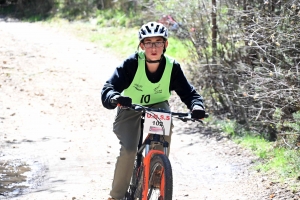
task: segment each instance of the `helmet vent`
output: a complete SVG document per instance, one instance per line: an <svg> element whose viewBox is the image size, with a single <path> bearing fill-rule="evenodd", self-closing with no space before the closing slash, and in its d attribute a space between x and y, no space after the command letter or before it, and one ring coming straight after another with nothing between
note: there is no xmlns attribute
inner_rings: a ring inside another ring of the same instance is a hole
<svg viewBox="0 0 300 200"><path fill-rule="evenodd" d="M151 34L151 31L147 25L146 28L149 34L150 32Z"/></svg>
<svg viewBox="0 0 300 200"><path fill-rule="evenodd" d="M159 25L157 25L154 31L154 33L158 32Z"/></svg>

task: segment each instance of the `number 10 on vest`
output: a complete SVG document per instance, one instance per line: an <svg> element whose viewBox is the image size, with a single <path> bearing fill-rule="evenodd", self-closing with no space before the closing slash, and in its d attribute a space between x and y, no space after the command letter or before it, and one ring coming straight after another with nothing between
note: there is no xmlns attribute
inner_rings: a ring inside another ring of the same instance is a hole
<svg viewBox="0 0 300 200"><path fill-rule="evenodd" d="M163 135L163 128L164 126L165 134L165 135L169 135L170 134L171 120L171 114L167 113L155 112L146 112L144 126L144 131L145 133L149 133Z"/></svg>

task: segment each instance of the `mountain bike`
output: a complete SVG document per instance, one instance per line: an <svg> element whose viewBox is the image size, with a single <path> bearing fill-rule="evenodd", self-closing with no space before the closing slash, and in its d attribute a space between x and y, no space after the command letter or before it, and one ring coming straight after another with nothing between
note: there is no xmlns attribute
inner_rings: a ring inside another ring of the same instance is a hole
<svg viewBox="0 0 300 200"><path fill-rule="evenodd" d="M134 104L130 107L124 109L130 109L142 113L141 118L141 133L139 142L133 171L130 186L123 200L172 200L173 188L173 182L172 167L167 155L169 144L168 142L164 140L164 136L170 134L171 122L172 117L179 119L185 122L190 121L194 121L202 122L202 120L191 118L190 113L173 112L155 108L151 108L136 104ZM163 146L163 151L154 149L159 145ZM144 140L143 138L143 134L148 133ZM205 117L208 117L207 113Z"/></svg>

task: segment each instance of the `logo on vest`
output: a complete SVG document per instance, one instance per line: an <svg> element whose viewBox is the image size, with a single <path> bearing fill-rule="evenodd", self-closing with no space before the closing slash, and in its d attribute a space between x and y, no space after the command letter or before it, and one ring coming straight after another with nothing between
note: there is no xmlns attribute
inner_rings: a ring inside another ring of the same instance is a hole
<svg viewBox="0 0 300 200"><path fill-rule="evenodd" d="M134 86L133 86L136 90L140 91L144 91L142 89L143 86L138 84L134 84Z"/></svg>
<svg viewBox="0 0 300 200"><path fill-rule="evenodd" d="M160 83L158 86L154 88L154 94L158 94L162 93L162 89L160 89Z"/></svg>

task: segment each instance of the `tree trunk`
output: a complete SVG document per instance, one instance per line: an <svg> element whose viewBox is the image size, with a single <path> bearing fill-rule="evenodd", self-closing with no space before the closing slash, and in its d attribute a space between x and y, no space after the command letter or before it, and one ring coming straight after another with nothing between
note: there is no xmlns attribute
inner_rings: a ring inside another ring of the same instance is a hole
<svg viewBox="0 0 300 200"><path fill-rule="evenodd" d="M216 0L212 0L212 46L213 56L212 54L213 60L215 60L217 48L217 28L218 30L216 18L217 17L216 14L217 9Z"/></svg>

